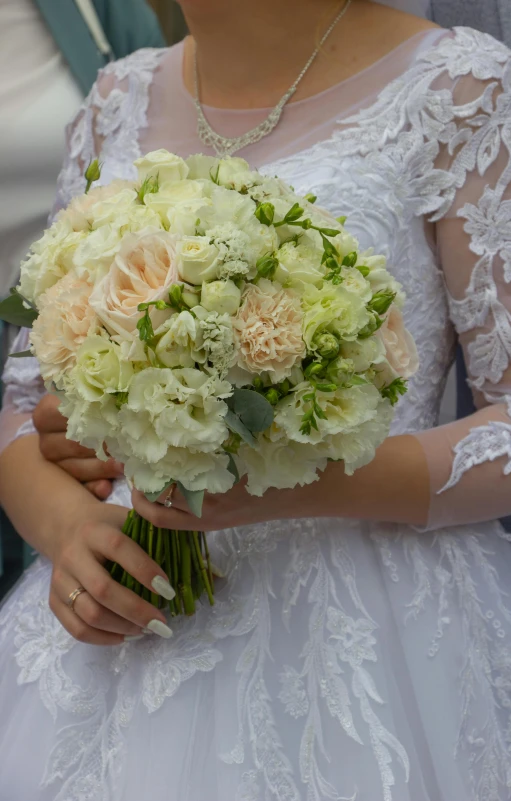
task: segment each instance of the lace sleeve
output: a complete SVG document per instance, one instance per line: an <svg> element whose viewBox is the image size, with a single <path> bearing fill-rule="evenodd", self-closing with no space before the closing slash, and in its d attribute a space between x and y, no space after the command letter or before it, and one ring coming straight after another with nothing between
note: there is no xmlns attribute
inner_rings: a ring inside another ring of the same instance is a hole
<svg viewBox="0 0 511 801"><path fill-rule="evenodd" d="M511 110L511 56L506 63L477 70L456 80L453 95L453 123L442 158L449 160L448 170L457 189L450 209L437 223L437 240L447 288L451 317L464 350L477 413L467 419L418 435L426 452L430 468L432 495L428 528L494 519L509 515L511 511Z"/></svg>

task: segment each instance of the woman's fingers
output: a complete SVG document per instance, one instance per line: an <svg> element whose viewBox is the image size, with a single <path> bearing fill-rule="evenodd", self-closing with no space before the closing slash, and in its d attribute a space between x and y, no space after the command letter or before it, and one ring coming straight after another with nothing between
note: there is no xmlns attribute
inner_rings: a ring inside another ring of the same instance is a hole
<svg viewBox="0 0 511 801"><path fill-rule="evenodd" d="M159 503L152 503L139 491L133 489L132 496L132 502L135 509L140 516L151 522L156 526L162 528L184 530L204 530L204 527L199 518L184 510L173 504L171 508L167 508ZM176 504L181 502L177 499Z"/></svg>
<svg viewBox="0 0 511 801"><path fill-rule="evenodd" d="M67 419L58 411L60 403L59 399L55 396L50 394L45 394L33 412L33 419L34 425L39 434L54 432L65 432L67 429Z"/></svg>
<svg viewBox="0 0 511 801"><path fill-rule="evenodd" d="M124 636L119 634L115 634L97 629L90 626L76 614L64 603L53 589L50 592L49 605L51 610L55 615L63 626L73 637L81 642L90 644L106 646L119 645L124 641Z"/></svg>
<svg viewBox="0 0 511 801"><path fill-rule="evenodd" d="M112 482L108 480L104 479L89 481L84 483L85 488L93 495L97 498L102 501L106 500L112 492Z"/></svg>
<svg viewBox="0 0 511 801"><path fill-rule="evenodd" d="M125 636L134 636L142 634L141 628L102 606L86 591L80 594L76 599L72 611L88 625L93 628ZM81 585L79 580L67 575L58 583L58 577L54 584L54 588L60 600L65 604L74 590Z"/></svg>
<svg viewBox="0 0 511 801"><path fill-rule="evenodd" d="M45 459L52 462L59 462L68 458L79 458L83 459L88 458L95 457L95 451L86 448L73 440L67 439L65 432L54 432L44 433L40 433L39 444L40 450Z"/></svg>
<svg viewBox="0 0 511 801"><path fill-rule="evenodd" d="M122 465L111 459L105 462L96 458L67 458L58 462L58 465L70 475L83 483L103 479L112 480L123 475L123 470Z"/></svg>

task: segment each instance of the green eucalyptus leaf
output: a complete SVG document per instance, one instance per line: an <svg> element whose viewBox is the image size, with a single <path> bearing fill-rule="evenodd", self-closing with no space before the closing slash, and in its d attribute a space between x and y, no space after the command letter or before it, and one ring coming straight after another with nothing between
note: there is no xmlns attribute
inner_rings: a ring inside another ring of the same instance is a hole
<svg viewBox="0 0 511 801"><path fill-rule="evenodd" d="M155 492L148 492L144 493L146 499L152 503L156 502L161 495L170 489L171 485L175 483L173 479L168 481L166 485L162 487L159 491Z"/></svg>
<svg viewBox="0 0 511 801"><path fill-rule="evenodd" d="M24 351L12 353L8 355L11 358L20 358L33 357L33 353L29 350Z"/></svg>
<svg viewBox="0 0 511 801"><path fill-rule="evenodd" d="M251 447L256 447L256 441L252 434L233 411L229 410L228 411L225 417L225 422L229 430L239 435L243 441Z"/></svg>
<svg viewBox="0 0 511 801"><path fill-rule="evenodd" d="M233 475L235 480L235 484L239 483L240 477L238 469L235 461L232 454L228 453L229 461L227 469Z"/></svg>
<svg viewBox="0 0 511 801"><path fill-rule="evenodd" d="M0 302L0 319L14 326L21 327L31 328L33 323L38 316L38 312L33 307L25 308L23 297L15 290L11 290L11 295Z"/></svg>
<svg viewBox="0 0 511 801"><path fill-rule="evenodd" d="M273 409L268 400L258 393L250 390L242 389L236 389L228 400L227 403L229 407L240 419L243 424L250 432L255 433L264 431L272 424L274 417Z"/></svg>
<svg viewBox="0 0 511 801"><path fill-rule="evenodd" d="M178 480L177 487L183 495L192 514L200 518L202 515L202 509L205 492L204 490L196 491L192 491L186 488Z"/></svg>

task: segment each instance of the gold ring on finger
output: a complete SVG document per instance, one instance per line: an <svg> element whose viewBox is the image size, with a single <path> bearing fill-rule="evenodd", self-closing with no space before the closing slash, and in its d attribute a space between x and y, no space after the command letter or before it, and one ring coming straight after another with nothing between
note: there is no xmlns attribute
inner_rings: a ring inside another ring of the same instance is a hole
<svg viewBox="0 0 511 801"><path fill-rule="evenodd" d="M74 606L76 601L80 594L87 591L82 586L78 586L77 588L72 591L69 595L66 603L74 613Z"/></svg>

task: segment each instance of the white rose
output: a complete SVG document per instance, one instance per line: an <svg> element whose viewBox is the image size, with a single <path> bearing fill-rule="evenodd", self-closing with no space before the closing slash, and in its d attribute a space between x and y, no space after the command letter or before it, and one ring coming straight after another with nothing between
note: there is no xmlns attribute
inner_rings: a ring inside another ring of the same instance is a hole
<svg viewBox="0 0 511 801"><path fill-rule="evenodd" d="M195 285L217 278L221 260L218 249L215 245L210 243L210 238L203 236L185 236L177 244L177 267L180 278L186 282Z"/></svg>
<svg viewBox="0 0 511 801"><path fill-rule="evenodd" d="M106 337L98 335L88 336L76 353L76 364L69 374L69 382L83 399L90 402L99 400L106 394L126 391L133 374L133 368L130 362L125 362L122 358L119 346Z"/></svg>
<svg viewBox="0 0 511 801"><path fill-rule="evenodd" d="M234 315L238 311L241 301L241 291L230 279L223 281L214 281L210 283L203 283L201 295L201 304L206 310L220 314Z"/></svg>
<svg viewBox="0 0 511 801"><path fill-rule="evenodd" d="M348 291L358 296L365 304L371 300L373 293L371 285L357 268L343 268L342 273L342 286Z"/></svg>
<svg viewBox="0 0 511 801"><path fill-rule="evenodd" d="M205 197L202 182L189 180L184 180L173 183L165 183L157 193L147 193L144 198L144 204L158 214L165 225L171 225L171 218L177 210L187 210L190 215L194 212L191 231L185 233L195 234L196 223L199 212L203 205L209 203L209 198Z"/></svg>
<svg viewBox="0 0 511 801"><path fill-rule="evenodd" d="M149 153L145 156L136 160L134 163L138 170L138 177L141 184L148 178L158 178L160 186L166 182L180 181L188 177L189 168L186 163L182 158L163 149L160 149Z"/></svg>
<svg viewBox="0 0 511 801"><path fill-rule="evenodd" d="M199 154L189 157L186 161L189 171L189 178L193 180L204 179L211 181L211 175L215 175L219 165L219 159L215 157L206 156Z"/></svg>
<svg viewBox="0 0 511 801"><path fill-rule="evenodd" d="M167 209L166 217L170 231L180 236L194 236L199 225L204 208L212 205L210 198L203 198L180 203Z"/></svg>

